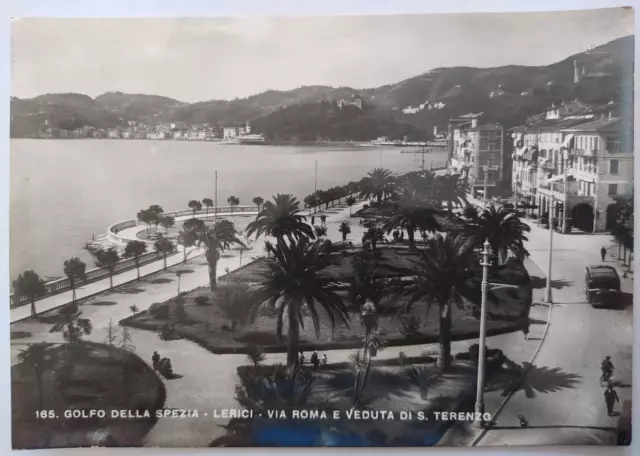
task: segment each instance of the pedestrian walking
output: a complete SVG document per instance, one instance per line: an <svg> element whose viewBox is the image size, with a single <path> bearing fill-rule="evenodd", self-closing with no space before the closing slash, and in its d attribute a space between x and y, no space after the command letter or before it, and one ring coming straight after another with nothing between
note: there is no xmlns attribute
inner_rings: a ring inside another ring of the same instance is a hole
<svg viewBox="0 0 640 456"><path fill-rule="evenodd" d="M522 317L521 318L521 329L523 333L525 341L526 340L528 340L528 336L529 332L530 324L528 316L524 316Z"/></svg>
<svg viewBox="0 0 640 456"><path fill-rule="evenodd" d="M314 226L315 224L315 217L316 216L312 215L311 220L311 225Z"/></svg>
<svg viewBox="0 0 640 456"><path fill-rule="evenodd" d="M327 365L327 361L328 363L326 352L324 355L323 353L322 364L323 365Z"/></svg>
<svg viewBox="0 0 640 456"><path fill-rule="evenodd" d="M160 360L160 356L157 351L154 351L152 357L152 361L153 369L156 370L158 369L158 364Z"/></svg>
<svg viewBox="0 0 640 456"><path fill-rule="evenodd" d="M326 219L327 219L326 215L321 215L321 219L322 225L325 225L326 227Z"/></svg>
<svg viewBox="0 0 640 456"><path fill-rule="evenodd" d="M607 252L605 247L603 245L600 251L602 260L603 263L605 260L606 254Z"/></svg>
<svg viewBox="0 0 640 456"><path fill-rule="evenodd" d="M318 354L316 350L314 350L312 354L310 359L313 366L316 368L319 366L319 358Z"/></svg>
<svg viewBox="0 0 640 456"><path fill-rule="evenodd" d="M305 362L305 357L303 351L300 351L299 358L299 362L301 368L304 364Z"/></svg>
<svg viewBox="0 0 640 456"><path fill-rule="evenodd" d="M608 416L612 416L613 411L613 407L615 402L619 402L619 398L616 391L613 388L613 384L609 383L607 388L604 393L604 396L607 408Z"/></svg>

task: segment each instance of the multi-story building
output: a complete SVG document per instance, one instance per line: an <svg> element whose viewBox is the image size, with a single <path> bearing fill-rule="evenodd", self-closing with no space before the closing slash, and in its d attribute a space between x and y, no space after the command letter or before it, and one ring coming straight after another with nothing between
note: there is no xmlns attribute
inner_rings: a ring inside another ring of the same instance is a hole
<svg viewBox="0 0 640 456"><path fill-rule="evenodd" d="M337 105L340 110L344 107L348 106L357 107L358 109L362 109L362 100L358 98L355 98L351 100L340 99L342 100L337 101Z"/></svg>
<svg viewBox="0 0 640 456"><path fill-rule="evenodd" d="M503 179L505 165L504 160L504 132L503 127L497 124L479 124L483 113L471 113L449 120L450 136L449 168L454 172L460 174L467 179L474 196L485 193L483 188L487 187L487 197L503 193L505 185Z"/></svg>
<svg viewBox="0 0 640 456"><path fill-rule="evenodd" d="M617 217L613 198L631 190L633 185L633 162L632 127L630 122L619 116L615 104L594 107L579 105L577 110L561 109L558 114L548 111L544 117L536 116L531 124L510 129L514 140L513 163L513 188L517 198L522 198L536 205L538 216L548 216L550 209L563 231L568 232L574 227L587 232L602 231L610 228Z"/></svg>

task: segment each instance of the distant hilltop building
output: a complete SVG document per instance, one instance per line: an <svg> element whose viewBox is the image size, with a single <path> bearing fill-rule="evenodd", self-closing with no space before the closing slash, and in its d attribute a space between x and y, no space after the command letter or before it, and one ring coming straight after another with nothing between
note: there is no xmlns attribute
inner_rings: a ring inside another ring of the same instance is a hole
<svg viewBox="0 0 640 456"><path fill-rule="evenodd" d="M609 73L599 72L587 72L584 66L578 63L577 60L574 60L574 84L578 84L582 80L586 78L599 78L609 76Z"/></svg>
<svg viewBox="0 0 640 456"><path fill-rule="evenodd" d="M356 99L350 100L340 99L337 103L338 108L341 109L345 106L352 106L356 107L361 110L362 108L362 100L358 98L354 98Z"/></svg>

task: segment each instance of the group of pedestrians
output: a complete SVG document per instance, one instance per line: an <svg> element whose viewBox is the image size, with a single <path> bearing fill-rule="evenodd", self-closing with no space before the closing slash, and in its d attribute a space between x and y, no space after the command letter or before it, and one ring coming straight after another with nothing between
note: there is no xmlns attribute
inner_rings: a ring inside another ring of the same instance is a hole
<svg viewBox="0 0 640 456"><path fill-rule="evenodd" d="M318 368L320 364L325 365L327 364L327 357L326 353L324 353L321 360L316 350L314 350L310 357L310 363L314 368ZM303 351L300 351L298 361L300 367L304 366L306 359Z"/></svg>
<svg viewBox="0 0 640 456"><path fill-rule="evenodd" d="M613 372L614 367L610 356L606 356L606 358L602 361L601 365L601 369L602 373L600 380L601 385L606 383L607 387L604 393L604 396L608 414L608 416L612 416L613 412L613 408L616 402L620 403L619 402L619 398L616 391L614 390L612 378Z"/></svg>
<svg viewBox="0 0 640 456"><path fill-rule="evenodd" d="M319 217L322 226L326 226L326 224L327 216L323 214L319 216ZM311 225L314 226L315 226L315 215L312 215L311 218Z"/></svg>

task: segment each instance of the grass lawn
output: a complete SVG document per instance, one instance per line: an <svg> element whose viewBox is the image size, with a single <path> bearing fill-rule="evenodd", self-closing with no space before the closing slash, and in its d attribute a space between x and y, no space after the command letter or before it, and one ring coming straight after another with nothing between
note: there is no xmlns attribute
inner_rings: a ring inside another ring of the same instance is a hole
<svg viewBox="0 0 640 456"><path fill-rule="evenodd" d="M171 300L163 304L169 308L166 316L162 319L148 310L122 320L121 324L156 331L168 323L173 323L177 334L194 341L215 353L226 353L243 352L248 345L263 345L268 352L281 352L286 350L286 345L276 339L276 318L272 311L263 310L254 323L238 328L233 339L229 321L220 308L219 293L212 294L206 286L183 294L186 317L183 321L174 321L170 315L176 303ZM514 287L495 290L496 302L487 302L488 316L487 327L488 335L518 330L518 316L528 311L531 301L531 289L528 275L523 266L511 261L508 267L499 270L492 280L518 285ZM391 309L379 319L383 335L390 345L404 345L436 342L439 331L437 311L434 307L428 313L426 302L418 302L411 308L411 313L420 318L419 328L411 336L404 333L402 319L398 317L398 311L404 303L396 295L388 295L381 300L381 307ZM358 313L350 314L350 326L340 325L333 329L320 308L321 325L319 337L316 336L310 316L305 314L304 327L300 332L300 350L350 348L360 346L363 333ZM470 311L453 306L452 313L453 340L476 338L479 331L479 321L469 315ZM234 281L246 282L254 280L262 262L258 260L250 265L230 274L220 283L220 287L234 287ZM399 268L410 264L407 255L400 254L391 249L385 249L385 259L389 258L391 264ZM331 274L346 274L350 267L342 263ZM199 305L195 300L202 295L209 299L209 305ZM338 291L346 302L347 291Z"/></svg>
<svg viewBox="0 0 640 456"><path fill-rule="evenodd" d="M112 346L88 342L51 346L47 351L52 362L44 369L42 377L42 409L53 410L58 418L36 419L36 412L39 408L39 397L36 377L32 368L21 363L12 366L12 443L14 449L51 448L99 445L120 446L138 446L155 421L154 419L110 419L110 410L149 410L151 417L164 404L166 393L162 382L151 368L133 353ZM64 419L64 410L88 410L92 409L105 410L107 419Z"/></svg>

